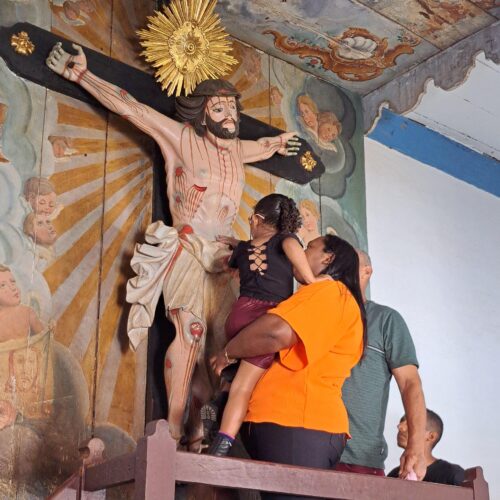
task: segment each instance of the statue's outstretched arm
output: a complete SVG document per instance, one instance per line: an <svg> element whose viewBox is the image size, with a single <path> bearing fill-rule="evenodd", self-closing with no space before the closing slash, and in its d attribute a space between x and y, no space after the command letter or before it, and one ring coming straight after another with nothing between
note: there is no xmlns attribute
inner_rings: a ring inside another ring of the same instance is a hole
<svg viewBox="0 0 500 500"><path fill-rule="evenodd" d="M242 140L243 160L244 163L252 163L258 161L266 160L276 153L286 156L292 156L296 155L300 148L300 142L298 139L296 132L287 132L274 137L267 137L261 138L256 141L246 140Z"/></svg>
<svg viewBox="0 0 500 500"><path fill-rule="evenodd" d="M131 122L144 132L160 142L165 139L172 144L177 143L183 126L178 122L169 118L150 107L139 102L125 90L100 78L88 70L86 57L80 45L72 44L78 54L72 55L62 49L61 43L57 43L53 48L46 61L48 67L58 74L69 80L79 84L100 102L106 108L118 114Z"/></svg>

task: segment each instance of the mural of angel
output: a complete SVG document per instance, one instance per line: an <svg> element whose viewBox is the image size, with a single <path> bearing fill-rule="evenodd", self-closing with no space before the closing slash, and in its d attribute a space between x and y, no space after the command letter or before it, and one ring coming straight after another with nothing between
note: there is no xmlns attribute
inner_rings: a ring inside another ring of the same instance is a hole
<svg viewBox="0 0 500 500"><path fill-rule="evenodd" d="M51 220L47 215L42 215L34 213L29 213L24 220L23 228L23 232L32 239L34 243L50 249L56 241L58 236Z"/></svg>
<svg viewBox="0 0 500 500"><path fill-rule="evenodd" d="M53 5L58 7L62 7L62 11L59 14L62 20L68 24L75 26L82 26L91 21L90 14L95 11L95 7L91 0L51 0Z"/></svg>
<svg viewBox="0 0 500 500"><path fill-rule="evenodd" d="M31 307L21 304L21 295L14 276L10 268L0 264L0 342L16 339L26 339L29 335L41 333L45 327L38 317L36 313Z"/></svg>
<svg viewBox="0 0 500 500"><path fill-rule="evenodd" d="M316 202L310 199L303 199L297 204L302 218L302 225L298 231L298 234L306 247L309 242L318 237L321 236L319 229L320 219L320 213L319 208Z"/></svg>
<svg viewBox="0 0 500 500"><path fill-rule="evenodd" d="M36 215L46 216L52 219L56 217L59 214L63 207L57 203L57 195L53 186L48 179L37 177L32 177L27 180L24 185L24 197L31 207L31 208Z"/></svg>
<svg viewBox="0 0 500 500"><path fill-rule="evenodd" d="M314 139L320 148L334 152L338 152L340 146L335 143L342 130L342 125L333 111L320 110L316 102L307 94L299 94L296 100L296 104L300 123L305 132Z"/></svg>
<svg viewBox="0 0 500 500"><path fill-rule="evenodd" d="M337 152L337 148L333 142L340 134L342 130L342 125L334 113L330 111L324 111L319 113L318 114L318 137L320 146L326 149L330 149Z"/></svg>

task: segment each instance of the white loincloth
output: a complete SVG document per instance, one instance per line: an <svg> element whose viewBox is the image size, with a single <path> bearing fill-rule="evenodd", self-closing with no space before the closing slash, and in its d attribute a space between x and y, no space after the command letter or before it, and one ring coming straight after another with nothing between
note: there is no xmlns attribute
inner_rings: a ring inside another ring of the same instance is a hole
<svg viewBox="0 0 500 500"><path fill-rule="evenodd" d="M145 234L146 243L136 245L131 265L137 276L130 279L127 284L126 301L132 304L129 314L127 328L130 344L134 350L147 335L148 329L152 324L160 294L163 293L166 310L180 309L191 312L200 322L206 331L207 326L204 306L205 290L207 282L207 273L219 273L225 270L227 260L231 253L225 245L214 241L209 241L195 234L179 234L175 228L167 226L162 221L156 221L148 227Z"/></svg>

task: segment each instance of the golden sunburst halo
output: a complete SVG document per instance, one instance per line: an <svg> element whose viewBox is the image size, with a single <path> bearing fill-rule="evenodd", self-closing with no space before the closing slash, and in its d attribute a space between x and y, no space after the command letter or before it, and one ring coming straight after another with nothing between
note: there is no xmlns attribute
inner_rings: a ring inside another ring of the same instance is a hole
<svg viewBox="0 0 500 500"><path fill-rule="evenodd" d="M232 46L227 34L221 26L219 16L213 12L218 0L174 0L167 6L163 6L163 12L156 11L154 16L148 16L148 28L137 32L141 40L140 44L144 49L142 53L153 68L156 68L155 77L169 96L174 93L179 96L183 88L186 95L190 94L201 81L211 78L218 78L228 73L231 65L237 64L237 60L231 56Z"/></svg>

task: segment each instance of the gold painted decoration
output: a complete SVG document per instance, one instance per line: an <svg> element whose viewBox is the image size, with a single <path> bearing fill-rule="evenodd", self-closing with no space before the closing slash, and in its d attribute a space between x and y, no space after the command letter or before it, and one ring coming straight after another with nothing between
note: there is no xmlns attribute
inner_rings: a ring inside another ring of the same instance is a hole
<svg viewBox="0 0 500 500"><path fill-rule="evenodd" d="M157 11L155 15L148 17L148 29L138 31L146 61L157 69L155 76L169 96L174 93L179 96L183 88L186 95L190 94L201 81L211 78L218 78L229 73L231 65L237 64L237 60L230 54L232 47L227 35L220 23L219 16L213 12L216 5L216 0L173 0L169 5L163 7L163 12Z"/></svg>
<svg viewBox="0 0 500 500"><path fill-rule="evenodd" d="M29 38L28 32L22 31L17 34L13 34L11 37L11 45L14 49L16 53L23 55L30 55L34 52L35 46Z"/></svg>
<svg viewBox="0 0 500 500"><path fill-rule="evenodd" d="M303 168L307 171L312 171L317 164L317 162L313 157L310 151L308 151L302 155L300 159L300 162Z"/></svg>

